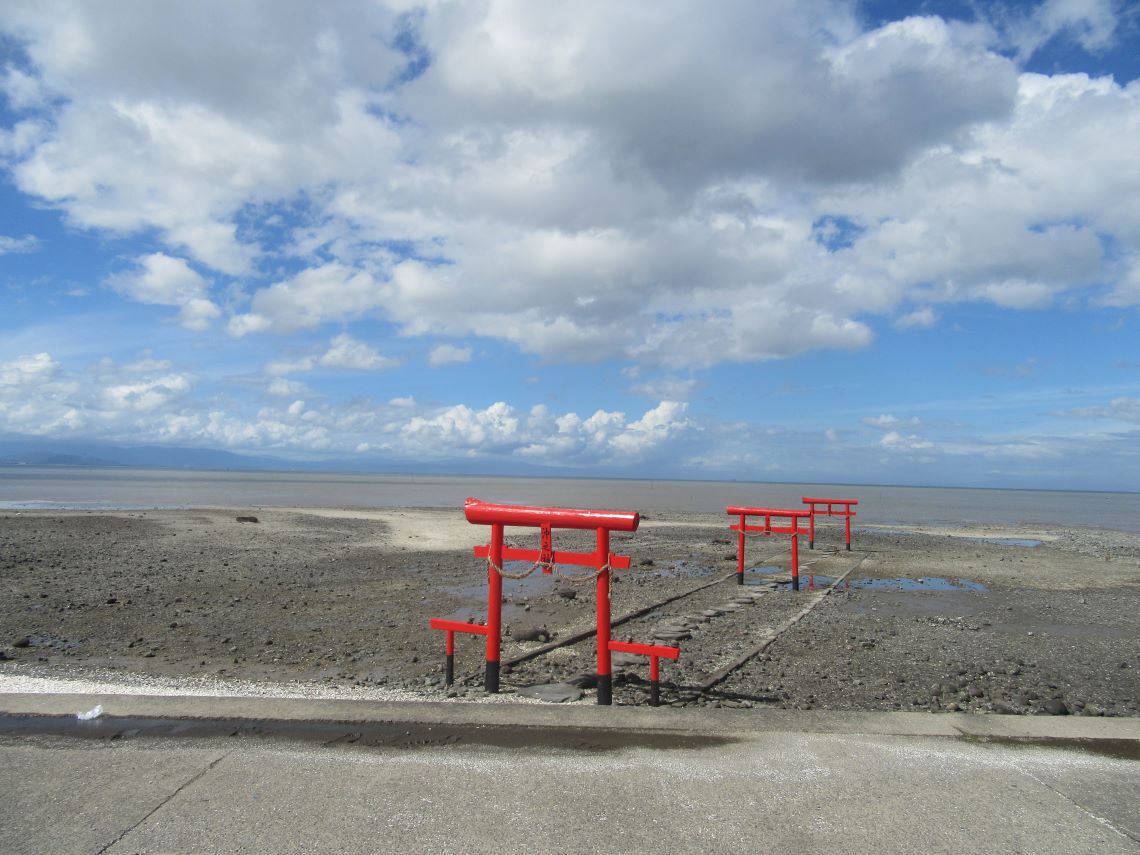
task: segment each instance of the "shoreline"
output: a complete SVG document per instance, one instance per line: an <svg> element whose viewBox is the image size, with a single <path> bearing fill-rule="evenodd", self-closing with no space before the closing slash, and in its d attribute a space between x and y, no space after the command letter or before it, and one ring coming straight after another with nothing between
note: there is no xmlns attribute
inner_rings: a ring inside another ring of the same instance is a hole
<svg viewBox="0 0 1140 855"><path fill-rule="evenodd" d="M62 469L39 470L23 468L0 472L0 511L27 509L60 510L72 506L99 511L255 507L278 509L300 504L322 508L340 507L386 509L405 507L460 510L465 496L536 506L636 509L645 513L705 513L718 515L730 504L775 507L799 507L801 495L832 495L859 498L858 523L865 519L879 524L952 526L968 523L1044 526L1047 522L1140 533L1140 493L1004 488L947 487L579 477L443 475L118 469L101 471Z"/></svg>
<svg viewBox="0 0 1140 855"><path fill-rule="evenodd" d="M84 506L80 503L51 503L48 507L15 505L0 502L0 517L26 515L89 515L128 516L153 513L216 513L227 514L286 513L333 519L378 522L396 526L410 526L420 532L421 517L430 516L436 521L431 524L447 526L455 541L440 548L461 548L469 539L458 533L464 529L471 529L478 540L480 526L473 526L464 519L462 506L395 506L373 507L348 505L330 506L219 504L189 505L116 505ZM885 522L866 523L859 521L852 524L853 535L858 532L885 534L913 534L983 540L1014 539L1032 539L1047 542L1058 540L1067 532L1089 532L1140 545L1140 531L1096 525L1031 522L999 523L982 522L932 523ZM657 511L641 513L639 529L667 527L701 527L713 529L727 528L731 520L727 514L712 512ZM842 528L842 522L822 517L815 525L822 530Z"/></svg>

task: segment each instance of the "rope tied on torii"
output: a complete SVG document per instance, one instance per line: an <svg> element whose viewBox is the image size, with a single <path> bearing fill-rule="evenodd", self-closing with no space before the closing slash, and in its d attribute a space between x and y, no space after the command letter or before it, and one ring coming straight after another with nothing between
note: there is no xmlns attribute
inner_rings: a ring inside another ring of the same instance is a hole
<svg viewBox="0 0 1140 855"><path fill-rule="evenodd" d="M489 570L508 580L521 580L527 578L540 568L545 572L551 572L561 580L574 584L578 584L596 580L602 574L608 572L613 568L608 562L592 571L577 573L563 573L558 564L552 561L536 560L527 570L517 573L512 573L495 564L492 558L488 555L487 562Z"/></svg>

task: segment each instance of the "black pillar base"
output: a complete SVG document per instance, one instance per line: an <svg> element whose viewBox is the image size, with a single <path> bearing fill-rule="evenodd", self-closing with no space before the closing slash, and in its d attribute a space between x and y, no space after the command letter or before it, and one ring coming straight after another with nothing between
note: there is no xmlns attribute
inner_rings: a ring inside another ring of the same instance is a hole
<svg viewBox="0 0 1140 855"><path fill-rule="evenodd" d="M612 675L598 675L597 677L598 681L597 692L597 703L600 705L612 705Z"/></svg>
<svg viewBox="0 0 1140 855"><path fill-rule="evenodd" d="M809 549L814 549L814 542L813 540L809 540Z"/></svg>
<svg viewBox="0 0 1140 855"><path fill-rule="evenodd" d="M792 578L792 588L795 592L800 590L799 577L797 576Z"/></svg>
<svg viewBox="0 0 1140 855"><path fill-rule="evenodd" d="M498 693L500 684L500 662L486 662L485 689L488 693Z"/></svg>
<svg viewBox="0 0 1140 855"><path fill-rule="evenodd" d="M659 683L656 681L651 681L650 692L650 702L651 706L655 707L659 706Z"/></svg>
<svg viewBox="0 0 1140 855"><path fill-rule="evenodd" d="M744 574L742 573L738 573L737 576L737 584L739 585L743 585L744 583Z"/></svg>
<svg viewBox="0 0 1140 855"><path fill-rule="evenodd" d="M846 549L847 551L851 551L851 546L848 542L848 544L846 544Z"/></svg>
<svg viewBox="0 0 1140 855"><path fill-rule="evenodd" d="M445 684L448 686L452 686L454 679L454 655L446 655L445 676Z"/></svg>

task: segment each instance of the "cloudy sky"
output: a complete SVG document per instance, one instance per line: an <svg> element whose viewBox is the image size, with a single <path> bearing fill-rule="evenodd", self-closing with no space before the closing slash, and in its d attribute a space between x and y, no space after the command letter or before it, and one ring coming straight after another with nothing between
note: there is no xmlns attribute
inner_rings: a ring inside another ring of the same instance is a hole
<svg viewBox="0 0 1140 855"><path fill-rule="evenodd" d="M1140 5L1109 0L858 2L835 0L677 2L218 2L5 0L0 26L0 437L208 448L283 457L510 472L537 466L584 474L1133 490L1140 478Z"/></svg>

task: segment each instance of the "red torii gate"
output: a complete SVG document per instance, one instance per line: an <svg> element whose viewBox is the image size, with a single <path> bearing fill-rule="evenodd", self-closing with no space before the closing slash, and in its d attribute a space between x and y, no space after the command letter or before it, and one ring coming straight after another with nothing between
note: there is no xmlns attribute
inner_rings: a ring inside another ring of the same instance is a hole
<svg viewBox="0 0 1140 855"><path fill-rule="evenodd" d="M810 511L795 509L781 509L728 506L725 513L739 517L738 522L729 526L730 530L738 531L738 557L737 580L741 586L744 582L745 542L745 533L761 533L767 536L774 534L791 534L791 573L793 590L799 591L798 544L798 536L810 534L808 530L800 526L800 520L810 516ZM748 525L747 520L748 516L764 516L764 525ZM772 525L772 517L788 519L783 525Z"/></svg>
<svg viewBox="0 0 1140 855"><path fill-rule="evenodd" d="M446 683L451 684L454 674L454 633L462 632L486 636L485 689L491 693L499 692L500 676L502 581L504 560L529 560L548 573L558 564L592 567L595 583L596 601L598 704L612 704L612 680L611 651L648 655L651 667L651 700L656 706L658 695L658 662L659 658L678 659L679 648L611 640L610 589L610 570L630 568L630 558L610 552L609 543L611 531L633 532L638 528L640 518L637 512L535 507L487 503L470 497L465 501L465 515L469 523L491 525L491 544L474 547L474 556L487 559L489 588L487 624L483 625L437 618L430 619L430 627L447 632ZM593 552L584 553L553 550L553 528L595 530L596 546ZM521 549L503 544L505 526L539 528L540 549Z"/></svg>
<svg viewBox="0 0 1140 855"><path fill-rule="evenodd" d="M852 507L858 504L858 500L848 499L816 498L802 497L802 502L809 506L810 520L809 549L814 549L815 516L819 515L837 517L843 517L845 522L845 536L846 550L851 551L851 518L858 516Z"/></svg>

